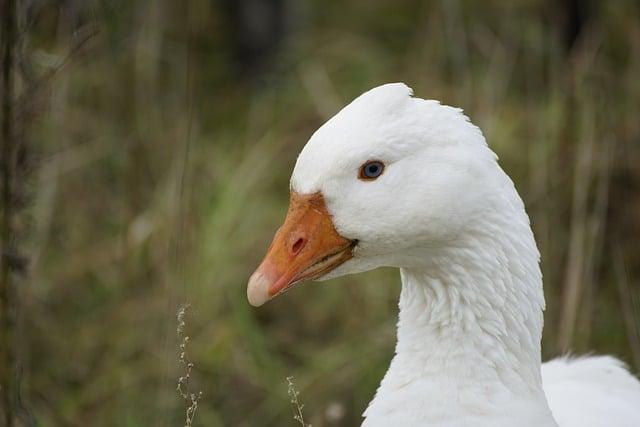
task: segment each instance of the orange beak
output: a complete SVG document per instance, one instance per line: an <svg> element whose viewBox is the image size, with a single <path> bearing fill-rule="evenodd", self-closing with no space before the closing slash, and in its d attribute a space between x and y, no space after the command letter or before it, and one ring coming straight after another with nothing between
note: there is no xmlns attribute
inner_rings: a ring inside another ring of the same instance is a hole
<svg viewBox="0 0 640 427"><path fill-rule="evenodd" d="M303 195L292 192L288 211L284 223L277 232L265 258L249 280L247 291L248 301L254 306L260 306L273 297L286 291L298 282L319 278L353 257L353 249L358 241L344 238L336 230L321 193Z"/></svg>

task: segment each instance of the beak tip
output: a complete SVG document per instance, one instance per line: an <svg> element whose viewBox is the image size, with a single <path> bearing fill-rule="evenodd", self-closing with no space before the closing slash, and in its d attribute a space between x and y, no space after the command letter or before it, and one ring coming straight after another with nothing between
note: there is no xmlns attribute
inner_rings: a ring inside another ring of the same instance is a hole
<svg viewBox="0 0 640 427"><path fill-rule="evenodd" d="M262 305L270 299L268 291L269 287L269 281L260 271L256 271L250 278L248 283L247 290L247 298L250 304L255 307L258 307Z"/></svg>

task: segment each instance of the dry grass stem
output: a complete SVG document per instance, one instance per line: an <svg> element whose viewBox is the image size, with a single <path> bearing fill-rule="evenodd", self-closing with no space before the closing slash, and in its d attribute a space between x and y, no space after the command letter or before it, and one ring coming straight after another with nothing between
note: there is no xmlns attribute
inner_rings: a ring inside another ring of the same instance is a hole
<svg viewBox="0 0 640 427"><path fill-rule="evenodd" d="M312 427L311 424L306 423L303 416L303 412L304 404L302 404L299 398L299 392L296 387L293 381L295 377L290 376L286 378L288 385L288 395L294 411L294 419L299 422L302 427Z"/></svg>
<svg viewBox="0 0 640 427"><path fill-rule="evenodd" d="M185 423L184 427L191 427L203 393L199 390L196 394L190 387L190 382L192 371L194 364L189 358L187 350L187 346L189 342L189 337L185 331L186 323L185 318L189 305L184 303L179 309L177 313L177 334L180 341L179 348L179 362L183 365L184 369L183 375L178 378L177 386L176 390L183 399L185 403Z"/></svg>

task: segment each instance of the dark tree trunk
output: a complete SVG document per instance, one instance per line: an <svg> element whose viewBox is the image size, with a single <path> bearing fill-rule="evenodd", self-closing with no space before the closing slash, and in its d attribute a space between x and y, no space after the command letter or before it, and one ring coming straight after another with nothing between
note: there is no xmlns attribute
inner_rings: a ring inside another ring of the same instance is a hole
<svg viewBox="0 0 640 427"><path fill-rule="evenodd" d="M287 33L289 21L290 7L287 0L224 0L223 3L225 12L229 19L229 29L235 63L242 73L252 76L258 75L263 71L269 60L275 52Z"/></svg>
<svg viewBox="0 0 640 427"><path fill-rule="evenodd" d="M15 251L14 218L14 185L17 146L14 125L14 50L16 43L16 0L3 0L1 14L2 30L1 34L2 58L2 83L0 95L2 100L1 135L2 140L0 165L2 174L0 238L1 242L0 257L0 383L4 426L14 427L17 396L17 373L15 359L15 297L16 293L12 273L12 255Z"/></svg>
<svg viewBox="0 0 640 427"><path fill-rule="evenodd" d="M565 0L561 3L562 13L562 31L563 43L566 51L571 51L573 47L578 40L585 25L589 21L591 9L589 0Z"/></svg>

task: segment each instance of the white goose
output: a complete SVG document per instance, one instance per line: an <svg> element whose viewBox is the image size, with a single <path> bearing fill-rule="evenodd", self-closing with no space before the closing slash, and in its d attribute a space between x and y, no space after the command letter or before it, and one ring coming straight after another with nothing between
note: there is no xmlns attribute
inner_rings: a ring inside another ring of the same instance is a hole
<svg viewBox="0 0 640 427"><path fill-rule="evenodd" d="M396 354L372 402L364 413L366 427L445 426L577 426L640 426L640 383L612 356L554 360L541 366L541 338L544 303L539 255L523 202L482 135L461 110L414 97L410 88L400 83L380 86L360 96L315 132L299 156L291 180L290 209L265 258L248 283L248 300L257 306L301 281L332 278L385 266L400 267L402 285Z"/></svg>

